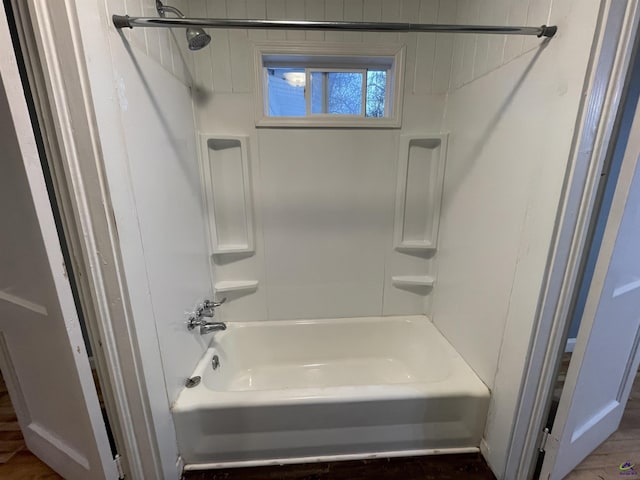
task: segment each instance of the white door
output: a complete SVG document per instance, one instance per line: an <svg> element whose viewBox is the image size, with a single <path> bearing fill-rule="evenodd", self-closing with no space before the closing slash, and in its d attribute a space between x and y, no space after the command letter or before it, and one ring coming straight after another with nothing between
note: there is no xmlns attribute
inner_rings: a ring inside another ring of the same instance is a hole
<svg viewBox="0 0 640 480"><path fill-rule="evenodd" d="M618 428L640 361L638 345L640 338L640 171L637 164L640 153L640 113L637 107L595 269L581 324L555 421L547 444L541 479L561 479ZM620 458L620 464L630 459Z"/></svg>
<svg viewBox="0 0 640 480"><path fill-rule="evenodd" d="M118 475L111 455L109 444L68 279L25 100L11 44L4 8L0 5L0 133L0 364L28 448L66 479L117 479Z"/></svg>

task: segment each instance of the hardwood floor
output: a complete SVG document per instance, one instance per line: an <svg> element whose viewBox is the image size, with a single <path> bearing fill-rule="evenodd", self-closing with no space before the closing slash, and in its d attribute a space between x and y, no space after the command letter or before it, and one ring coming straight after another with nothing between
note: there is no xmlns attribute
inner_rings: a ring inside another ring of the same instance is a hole
<svg viewBox="0 0 640 480"><path fill-rule="evenodd" d="M457 455L447 455L412 457L308 464L228 469L192 472L185 472L183 480L461 480L496 480L480 454L459 454Z"/></svg>
<svg viewBox="0 0 640 480"><path fill-rule="evenodd" d="M630 397L625 409L619 429L608 438L606 442L596 449L567 476L565 480L592 480L633 479L640 479L640 375L637 373ZM618 469L623 462L630 462L636 465L635 474L628 471L626 475Z"/></svg>
<svg viewBox="0 0 640 480"><path fill-rule="evenodd" d="M8 394L3 381L0 385L0 464L8 462L14 455L25 447L24 442L20 428Z"/></svg>
<svg viewBox="0 0 640 480"><path fill-rule="evenodd" d="M58 479L62 478L41 461L27 449L5 384L0 373L0 479L13 480L31 480Z"/></svg>
<svg viewBox="0 0 640 480"><path fill-rule="evenodd" d="M0 478L8 480L46 480L63 479L34 455L25 448L17 453L6 463L0 465Z"/></svg>

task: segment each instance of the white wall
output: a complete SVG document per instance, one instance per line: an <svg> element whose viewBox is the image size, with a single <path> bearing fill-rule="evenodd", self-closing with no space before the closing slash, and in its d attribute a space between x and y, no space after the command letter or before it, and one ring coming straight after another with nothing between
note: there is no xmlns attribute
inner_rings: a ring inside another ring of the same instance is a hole
<svg viewBox="0 0 640 480"><path fill-rule="evenodd" d="M528 348L568 162L600 1L555 0L551 9L549 1L521 2L511 1L511 10L519 21L508 16L509 23L544 24L557 24L560 32L545 47L539 39L505 38L492 44L492 37L469 37L455 46L451 91L447 101L444 129L451 132L440 228L440 249L437 256L438 282L434 292L433 319L439 329L492 390L491 406L482 449L497 475L502 472ZM505 1L486 1L479 11L503 10ZM463 10L462 17L471 22L478 17ZM495 58L489 66L477 57ZM503 23L505 19L496 17L495 22Z"/></svg>
<svg viewBox="0 0 640 480"><path fill-rule="evenodd" d="M140 332L140 335L156 336L160 344L169 402L174 401L207 345L209 339L186 329L186 314L211 294L211 283L207 263L207 244L203 220L204 216L191 101L189 89L147 57L134 51L131 57L125 52L115 52L114 57L119 101L121 106L121 119L128 155L128 170L140 231L149 295L156 324L156 332ZM122 47L115 44L114 51Z"/></svg>
<svg viewBox="0 0 640 480"><path fill-rule="evenodd" d="M390 283L393 275L431 274L432 260L424 255L401 253L393 249L394 207L400 134L439 134L449 77L453 39L451 35L381 34L376 33L215 30L210 48L194 53L194 79L197 89L194 97L198 128L205 135L248 135L256 229L256 250L254 255L212 256L217 280L258 280L258 290L247 295L233 295L219 313L224 320L248 320L338 317L422 313L429 308L429 291L412 291L396 288ZM256 129L254 121L254 73L252 41L287 40L298 44L303 41L406 45L403 128L388 130ZM313 0L236 0L224 2L188 1L189 15L210 17L395 21L452 22L455 14L455 2L427 0Z"/></svg>
<svg viewBox="0 0 640 480"><path fill-rule="evenodd" d="M192 85L193 57L186 44L183 29L165 29L147 28L125 29L119 30L121 34L126 39L126 43L134 47L138 54L143 54L153 60L167 72L171 74L187 86ZM155 0L105 0L107 14L106 18L110 19L112 14L135 16L158 17L155 5ZM164 3L178 8L182 12L187 13L187 0L173 0ZM114 30L109 19L109 32ZM170 13L169 17L175 16Z"/></svg>
<svg viewBox="0 0 640 480"><path fill-rule="evenodd" d="M252 57L251 42L268 40L315 41L361 43L376 43L385 42L407 44L408 53L406 81L407 90L418 95L447 93L454 35L341 32L260 30L235 30L211 30L214 40L207 49L195 53L195 81L205 92L226 93L251 93ZM187 2L189 15L195 17L318 20L382 21L395 22L452 23L455 19L457 0L225 0L182 0Z"/></svg>
<svg viewBox="0 0 640 480"><path fill-rule="evenodd" d="M129 334L138 344L144 377L139 380L146 385L152 412L152 420L164 473L167 478L178 477L175 431L169 409L206 347L207 339L185 329L186 313L211 293L211 286L199 168L188 62L184 38L164 30L162 34L152 29L139 29L121 34L110 24L111 13L156 15L152 0L141 1L96 1L94 8L78 8L88 72L103 155L105 173L117 228L130 305L136 328Z"/></svg>
<svg viewBox="0 0 640 480"><path fill-rule="evenodd" d="M130 43L114 32L109 33L113 70L113 84L119 105L121 128L127 152L126 172L116 172L111 159L105 157L105 165L110 183L130 183L130 208L134 209L139 228L145 284L129 283L133 303L143 296L151 303L156 330L137 332L142 342L156 337L160 344L169 403L174 401L208 343L208 339L186 329L186 314L212 292L207 262L208 253L204 223L204 212L190 88L182 82L185 78L173 75L184 70L178 66L183 54L178 48L186 43L181 36L172 42L173 69L170 73L147 53L153 37L147 37L147 51L139 48L136 38ZM131 34L152 32L148 30L133 30ZM121 246L125 251L130 245L124 240ZM120 11L113 5L110 12Z"/></svg>

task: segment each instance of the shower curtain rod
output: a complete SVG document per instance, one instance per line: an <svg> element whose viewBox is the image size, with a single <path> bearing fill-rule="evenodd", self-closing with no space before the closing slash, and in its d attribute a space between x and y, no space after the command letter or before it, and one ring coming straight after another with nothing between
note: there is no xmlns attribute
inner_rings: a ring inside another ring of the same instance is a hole
<svg viewBox="0 0 640 480"><path fill-rule="evenodd" d="M541 37L554 37L558 27L544 25L540 27L514 26L462 25L401 23L333 21L272 20L252 19L180 18L136 17L131 17L127 15L113 15L112 20L117 29L127 28L148 27L157 28L185 28L196 27L230 29L268 29L291 30L336 30L378 32L434 32L488 34L526 35Z"/></svg>

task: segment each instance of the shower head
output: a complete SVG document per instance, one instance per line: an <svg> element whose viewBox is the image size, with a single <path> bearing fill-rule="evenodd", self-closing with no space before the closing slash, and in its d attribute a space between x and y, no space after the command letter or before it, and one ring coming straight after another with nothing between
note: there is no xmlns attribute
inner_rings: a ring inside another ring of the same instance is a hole
<svg viewBox="0 0 640 480"><path fill-rule="evenodd" d="M207 46L211 41L211 36L205 32L202 28L196 27L191 27L186 29L186 36L188 44L189 49L193 51L199 50Z"/></svg>
<svg viewBox="0 0 640 480"><path fill-rule="evenodd" d="M193 51L199 50L207 46L211 41L211 36L205 32L202 28L196 27L190 27L186 29L186 36L189 49ZM167 12L172 13L181 18L185 18L184 14L178 9L172 6L164 5L160 0L156 0L156 8L160 17L165 17Z"/></svg>

